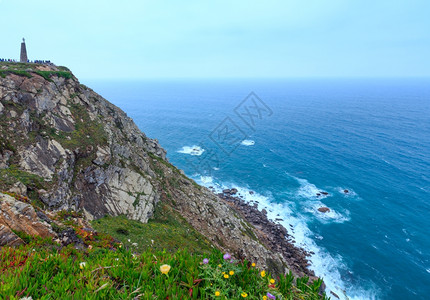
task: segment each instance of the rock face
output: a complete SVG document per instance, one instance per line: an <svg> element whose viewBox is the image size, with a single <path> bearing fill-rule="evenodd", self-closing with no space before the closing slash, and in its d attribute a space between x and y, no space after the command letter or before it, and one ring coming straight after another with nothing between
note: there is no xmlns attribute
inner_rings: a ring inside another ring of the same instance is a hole
<svg viewBox="0 0 430 300"><path fill-rule="evenodd" d="M0 193L0 246L7 245L18 245L24 243L12 230L24 232L30 235L35 235L43 237L52 237L56 235L49 224L41 220L38 216L34 208L29 204L19 201L8 195Z"/></svg>
<svg viewBox="0 0 430 300"><path fill-rule="evenodd" d="M106 215L123 215L145 223L153 215L159 201L168 204L184 217L192 226L216 246L239 257L245 257L263 267L277 266L281 273L288 264L282 255L270 249L255 228L250 224L225 201L205 188L198 185L167 161L165 152L156 140L146 137L124 112L79 82L66 68L53 67L42 71L29 71L27 76L12 71L0 79L0 191L7 191L23 195L39 202L48 210L71 209L84 212L89 220ZM3 195L0 201L2 214L12 213L34 221L33 225L20 229L18 219L12 225L7 217L3 217L0 227L4 237L15 243L20 243L19 238L15 240L9 229L16 229L28 232L36 232L40 235L49 235L49 230L45 232L36 224L41 221L28 204L13 202L13 198ZM236 194L238 190L231 190L230 194Z"/></svg>
<svg viewBox="0 0 430 300"><path fill-rule="evenodd" d="M25 195L28 192L37 193L41 201L50 209L72 208L76 210L83 209L89 218L97 218L106 214L115 215L124 214L131 218L146 222L151 215L159 196L153 188L150 177L155 175L148 167L149 153L165 160L166 152L159 146L157 141L146 137L126 114L91 90L80 84L72 75L69 79L55 75L55 70L51 70L54 75L46 79L37 73L31 72L29 77L12 74L0 79L1 120L0 149L0 165L4 179L0 189ZM17 183L12 172L16 172L25 179Z"/></svg>

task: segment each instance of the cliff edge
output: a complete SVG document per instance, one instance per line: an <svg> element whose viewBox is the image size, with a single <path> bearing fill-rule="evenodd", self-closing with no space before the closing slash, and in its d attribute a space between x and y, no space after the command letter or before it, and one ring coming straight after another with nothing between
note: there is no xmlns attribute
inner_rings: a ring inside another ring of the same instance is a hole
<svg viewBox="0 0 430 300"><path fill-rule="evenodd" d="M166 159L166 152L157 141L146 136L124 112L78 81L67 68L32 64L0 64L0 191L24 197L39 211L45 212L64 210L82 211L87 220L94 220L106 215L115 216L123 215L130 219L146 223L151 218L162 203L182 217L214 246L222 250L232 252L237 258L246 258L276 273L283 273L289 268L297 275L309 274L303 252L297 251L289 256L276 251L268 242L267 234L257 229L232 205L187 177ZM12 241L13 232L8 231L9 237ZM6 231L7 224L0 225ZM38 217L32 212L33 219ZM13 206L9 198L9 206Z"/></svg>

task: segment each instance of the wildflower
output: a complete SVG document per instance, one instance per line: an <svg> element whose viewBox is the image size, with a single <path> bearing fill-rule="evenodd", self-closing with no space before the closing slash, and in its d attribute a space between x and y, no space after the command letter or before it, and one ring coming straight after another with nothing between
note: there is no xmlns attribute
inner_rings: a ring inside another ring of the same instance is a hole
<svg viewBox="0 0 430 300"><path fill-rule="evenodd" d="M229 277L229 275L228 274L224 274L224 278L228 279Z"/></svg>
<svg viewBox="0 0 430 300"><path fill-rule="evenodd" d="M133 259L137 259L138 258L137 255L133 254L132 255Z"/></svg>
<svg viewBox="0 0 430 300"><path fill-rule="evenodd" d="M242 291L241 295L244 299L245 298L249 295L247 293L243 292Z"/></svg>
<svg viewBox="0 0 430 300"><path fill-rule="evenodd" d="M88 248L90 250L94 247L91 245L89 245Z"/></svg>
<svg viewBox="0 0 430 300"><path fill-rule="evenodd" d="M80 269L84 269L86 266L86 262L81 262L79 265Z"/></svg>
<svg viewBox="0 0 430 300"><path fill-rule="evenodd" d="M228 260L231 259L231 255L228 253L227 253L223 255L224 260Z"/></svg>
<svg viewBox="0 0 430 300"><path fill-rule="evenodd" d="M268 299L274 299L272 300L276 299L276 296L272 295L271 293L267 292L267 295Z"/></svg>
<svg viewBox="0 0 430 300"><path fill-rule="evenodd" d="M275 280L274 279L270 279L270 283L273 284L275 283Z"/></svg>
<svg viewBox="0 0 430 300"><path fill-rule="evenodd" d="M266 276L266 272L263 270L262 272L261 270L261 274L260 272L261 277L265 277Z"/></svg>
<svg viewBox="0 0 430 300"><path fill-rule="evenodd" d="M252 267L255 267L257 265L254 263L252 263Z"/></svg>
<svg viewBox="0 0 430 300"><path fill-rule="evenodd" d="M208 258L204 258L203 260L203 264L208 264L209 263L209 259Z"/></svg>
<svg viewBox="0 0 430 300"><path fill-rule="evenodd" d="M218 291L216 291L215 294L216 297L220 296L220 292Z"/></svg>
<svg viewBox="0 0 430 300"><path fill-rule="evenodd" d="M220 268L223 266L220 264L217 266Z"/></svg>
<svg viewBox="0 0 430 300"><path fill-rule="evenodd" d="M267 296L263 296L262 298L263 300L267 300Z"/></svg>
<svg viewBox="0 0 430 300"><path fill-rule="evenodd" d="M229 274L229 275L233 276L231 275L234 275L234 271L230 271Z"/></svg>
<svg viewBox="0 0 430 300"><path fill-rule="evenodd" d="M171 268L169 265L165 264L161 266L160 265L160 270L162 273L167 275Z"/></svg>
<svg viewBox="0 0 430 300"><path fill-rule="evenodd" d="M232 259L231 258L230 263L233 263L235 261Z"/></svg>

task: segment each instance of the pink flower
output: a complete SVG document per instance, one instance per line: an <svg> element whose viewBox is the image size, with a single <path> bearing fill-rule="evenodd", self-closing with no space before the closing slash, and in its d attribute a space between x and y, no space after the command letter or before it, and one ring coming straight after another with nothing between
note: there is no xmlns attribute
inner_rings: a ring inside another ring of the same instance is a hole
<svg viewBox="0 0 430 300"><path fill-rule="evenodd" d="M209 259L208 258L204 258L203 260L203 264L208 264L209 263Z"/></svg>
<svg viewBox="0 0 430 300"><path fill-rule="evenodd" d="M223 260L227 260L231 259L231 255L229 253L225 253L227 254L224 254L223 258L225 259Z"/></svg>

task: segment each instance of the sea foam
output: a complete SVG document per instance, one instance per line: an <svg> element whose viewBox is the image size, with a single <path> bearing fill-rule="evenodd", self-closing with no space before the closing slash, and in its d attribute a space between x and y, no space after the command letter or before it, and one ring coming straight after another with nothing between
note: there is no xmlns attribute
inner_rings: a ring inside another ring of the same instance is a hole
<svg viewBox="0 0 430 300"><path fill-rule="evenodd" d="M308 228L307 223L310 221L307 215L298 214L294 211L295 203L291 202L277 203L274 202L274 198L268 191L264 195L257 192L253 191L248 187L239 186L233 183L227 183L219 182L211 176L209 181L204 176L194 178L198 183L207 187L212 186L218 194L224 189L236 188L238 191L237 196L251 204L257 204L259 210L266 209L268 218L282 224L293 238L298 246L313 254L309 257L310 263L309 268L314 271L316 275L324 279L326 286L326 294L330 297L330 291L334 291L342 300L377 299L375 290L366 291L356 287L346 285L342 278L341 272L348 272L347 266L345 265L341 256L333 256L324 249L317 245L314 239L321 239L324 237L316 235ZM317 191L323 191L304 179L296 178L301 185L296 192L296 197L303 198L313 198ZM334 211L320 218L340 223L348 220L348 216L346 216ZM313 204L323 204L319 201ZM315 212L317 207L314 205Z"/></svg>
<svg viewBox="0 0 430 300"><path fill-rule="evenodd" d="M242 145L246 146L250 146L255 145L255 141L246 139L242 141L241 144Z"/></svg>
<svg viewBox="0 0 430 300"><path fill-rule="evenodd" d="M181 149L176 152L186 154L197 156L203 155L202 154L205 150L199 146L194 145L192 146L185 146Z"/></svg>

